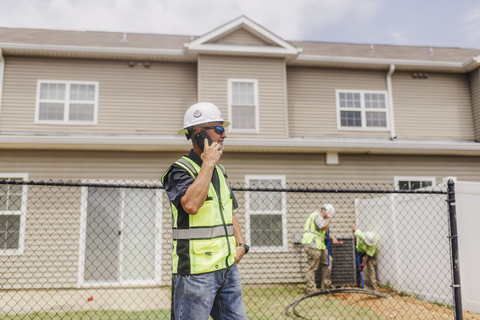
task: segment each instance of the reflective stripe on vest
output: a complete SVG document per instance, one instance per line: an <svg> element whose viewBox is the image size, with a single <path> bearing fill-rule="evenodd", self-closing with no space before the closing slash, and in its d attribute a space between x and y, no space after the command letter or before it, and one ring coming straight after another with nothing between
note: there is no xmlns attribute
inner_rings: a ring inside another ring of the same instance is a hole
<svg viewBox="0 0 480 320"><path fill-rule="evenodd" d="M200 228L182 229L173 229L172 236L174 240L183 239L209 239L227 235L228 236L234 236L234 230L233 225L228 225L230 226L226 226L227 234L225 232L225 226L207 227Z"/></svg>

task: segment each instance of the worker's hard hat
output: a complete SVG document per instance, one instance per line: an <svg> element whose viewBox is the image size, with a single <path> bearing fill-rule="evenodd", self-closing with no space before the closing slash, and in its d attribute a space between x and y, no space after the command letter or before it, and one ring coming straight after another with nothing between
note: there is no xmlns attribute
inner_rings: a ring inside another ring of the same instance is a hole
<svg viewBox="0 0 480 320"><path fill-rule="evenodd" d="M375 236L374 232L368 231L366 231L364 235L365 239L365 243L370 246L376 245L375 244Z"/></svg>
<svg viewBox="0 0 480 320"><path fill-rule="evenodd" d="M227 127L231 124L224 120L222 115L220 111L217 106L212 103L206 102L199 102L191 106L186 112L184 116L184 127L177 132L178 135L183 135L188 132L188 128L198 125L213 122L223 122L223 127Z"/></svg>
<svg viewBox="0 0 480 320"><path fill-rule="evenodd" d="M324 204L323 208L328 212L332 214L332 216L335 212L335 207L334 209L333 205L329 204Z"/></svg>

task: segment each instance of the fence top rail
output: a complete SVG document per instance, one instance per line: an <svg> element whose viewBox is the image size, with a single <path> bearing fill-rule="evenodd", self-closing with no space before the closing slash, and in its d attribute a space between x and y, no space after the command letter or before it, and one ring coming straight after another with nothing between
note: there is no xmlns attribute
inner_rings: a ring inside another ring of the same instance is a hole
<svg viewBox="0 0 480 320"><path fill-rule="evenodd" d="M277 192L300 193L334 193L377 194L447 194L447 190L441 186L437 186L413 190L399 190L393 189L391 185L365 184L339 184L315 185L316 184L304 185L292 184L285 187L272 186L262 187L253 187L255 186L245 187L237 183L232 185L232 190L240 192ZM108 182L96 181L92 182L70 181L38 181L4 180L0 180L0 185L16 185L39 186L62 187L85 187L108 188L152 189L164 189L164 186L159 182L151 181L129 182L125 181L119 182Z"/></svg>

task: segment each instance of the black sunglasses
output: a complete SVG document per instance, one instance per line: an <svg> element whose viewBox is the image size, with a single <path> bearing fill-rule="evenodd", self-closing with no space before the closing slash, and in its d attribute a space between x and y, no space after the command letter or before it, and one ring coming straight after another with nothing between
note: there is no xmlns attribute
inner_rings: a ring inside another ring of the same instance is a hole
<svg viewBox="0 0 480 320"><path fill-rule="evenodd" d="M221 126L212 126L210 127L200 127L203 129L215 129L215 132L221 135L225 132L225 128Z"/></svg>

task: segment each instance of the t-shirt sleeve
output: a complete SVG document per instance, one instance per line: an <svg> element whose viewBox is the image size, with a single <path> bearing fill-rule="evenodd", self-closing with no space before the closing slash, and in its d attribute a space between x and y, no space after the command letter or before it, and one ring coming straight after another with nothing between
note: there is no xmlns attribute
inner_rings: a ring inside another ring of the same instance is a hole
<svg viewBox="0 0 480 320"><path fill-rule="evenodd" d="M164 184L165 190L171 202L177 207L178 207L181 199L184 195L186 191L194 181L193 177L189 173L183 169L179 168L174 165L166 175L164 180Z"/></svg>
<svg viewBox="0 0 480 320"><path fill-rule="evenodd" d="M233 211L234 210L238 208L239 206L239 205L235 196L233 190L231 190L232 206Z"/></svg>

